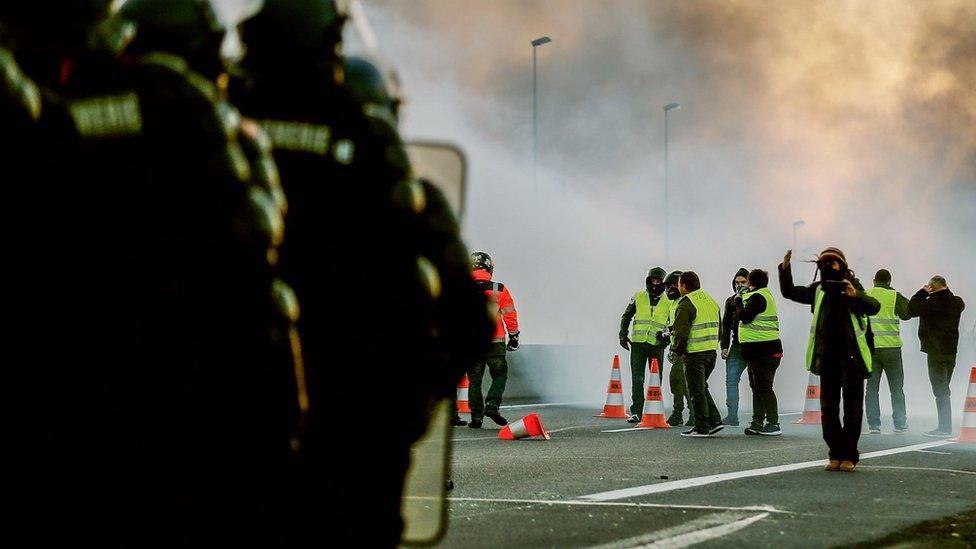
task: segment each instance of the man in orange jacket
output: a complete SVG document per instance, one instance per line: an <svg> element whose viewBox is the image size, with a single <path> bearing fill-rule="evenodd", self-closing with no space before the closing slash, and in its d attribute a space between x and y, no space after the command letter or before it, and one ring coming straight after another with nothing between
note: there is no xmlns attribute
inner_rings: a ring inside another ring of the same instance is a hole
<svg viewBox="0 0 976 549"><path fill-rule="evenodd" d="M506 351L516 351L519 346L519 332L518 319L513 299L508 289L501 283L492 281L494 264L491 258L486 252L472 252L473 277L477 284L488 296L492 307L496 309L496 330L491 349L484 358L476 363L469 372L469 403L471 410L471 420L468 426L475 429L481 428L484 415L490 418L498 425L507 425L507 420L498 412L507 379L508 368L506 358ZM492 380L486 399L482 394L482 380L486 365Z"/></svg>

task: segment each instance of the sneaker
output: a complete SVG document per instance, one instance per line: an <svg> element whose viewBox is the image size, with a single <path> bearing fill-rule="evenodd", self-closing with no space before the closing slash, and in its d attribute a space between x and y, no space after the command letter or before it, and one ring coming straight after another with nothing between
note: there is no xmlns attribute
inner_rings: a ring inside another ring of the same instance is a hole
<svg viewBox="0 0 976 549"><path fill-rule="evenodd" d="M824 468L825 471L835 471L839 470L840 465L840 461L831 459L827 463Z"/></svg>
<svg viewBox="0 0 976 549"><path fill-rule="evenodd" d="M757 430L757 434L765 436L778 436L782 434L782 432L779 424L767 424L762 428Z"/></svg>
<svg viewBox="0 0 976 549"><path fill-rule="evenodd" d="M497 410L492 409L485 411L485 415L498 425L500 426L504 426L508 424L508 421L502 416L501 416Z"/></svg>
<svg viewBox="0 0 976 549"><path fill-rule="evenodd" d="M723 425L735 427L739 426L739 422L738 417L727 416L721 420Z"/></svg>
<svg viewBox="0 0 976 549"><path fill-rule="evenodd" d="M750 424L750 426L744 429L744 434L749 435L760 435L759 431L764 427L753 424Z"/></svg>
<svg viewBox="0 0 976 549"><path fill-rule="evenodd" d="M688 430L681 433L681 436L694 437L699 438L704 437L708 437L712 436L708 433L698 431L696 427Z"/></svg>
<svg viewBox="0 0 976 549"><path fill-rule="evenodd" d="M636 424L640 421L640 417L636 414L632 414L627 420L628 423Z"/></svg>
<svg viewBox="0 0 976 549"><path fill-rule="evenodd" d="M838 470L844 472L853 472L856 466L854 462L847 460L842 460L839 465Z"/></svg>
<svg viewBox="0 0 976 549"><path fill-rule="evenodd" d="M894 433L899 434L903 434L907 432L909 427L905 426L901 426L903 427L895 427L894 429Z"/></svg>
<svg viewBox="0 0 976 549"><path fill-rule="evenodd" d="M708 432L710 436L711 435L714 435L721 431L725 427L723 423L718 423L710 428Z"/></svg>
<svg viewBox="0 0 976 549"><path fill-rule="evenodd" d="M870 427L868 432L870 433L868 434L881 434L881 430L880 427Z"/></svg>
<svg viewBox="0 0 976 549"><path fill-rule="evenodd" d="M483 421L480 419L473 419L466 425L470 428L475 429L481 429L482 427Z"/></svg>
<svg viewBox="0 0 976 549"><path fill-rule="evenodd" d="M467 425L467 422L459 417L460 416L455 416L451 421L452 426L463 426Z"/></svg>
<svg viewBox="0 0 976 549"><path fill-rule="evenodd" d="M682 426L684 422L681 412L674 412L668 417L667 422L670 426L675 427Z"/></svg>
<svg viewBox="0 0 976 549"><path fill-rule="evenodd" d="M951 433L937 429L923 433L925 437L936 438L948 438L952 436Z"/></svg>

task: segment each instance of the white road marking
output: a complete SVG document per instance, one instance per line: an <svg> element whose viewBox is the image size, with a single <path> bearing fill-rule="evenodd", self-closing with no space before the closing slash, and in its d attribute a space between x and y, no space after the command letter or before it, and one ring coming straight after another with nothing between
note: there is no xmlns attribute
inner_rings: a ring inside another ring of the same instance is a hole
<svg viewBox="0 0 976 549"><path fill-rule="evenodd" d="M907 466L858 466L858 468L879 469L910 470L941 472L951 473L955 474L976 475L976 471L970 471L953 469Z"/></svg>
<svg viewBox="0 0 976 549"><path fill-rule="evenodd" d="M755 515L749 516L739 512L727 512L707 515L681 524L634 537L616 541L599 546L595 549L619 549L640 547L645 548L677 548L686 547L733 533L753 523L769 516L768 511Z"/></svg>
<svg viewBox="0 0 976 549"><path fill-rule="evenodd" d="M500 409L509 409L532 408L539 407L560 406L582 404L599 404L592 401L573 401L571 402L541 403L516 405L506 405L500 406Z"/></svg>
<svg viewBox="0 0 976 549"><path fill-rule="evenodd" d="M487 503L505 503L525 505L536 505L591 506L651 508L717 511L760 512L779 514L793 514L793 512L782 510L766 505L743 506L739 507L684 504L670 504L627 502L606 502L575 500L553 500L502 498L447 497L448 501ZM426 496L405 496L409 499L436 500L440 498Z"/></svg>
<svg viewBox="0 0 976 549"><path fill-rule="evenodd" d="M657 430L662 431L669 431L669 429L660 429L640 427L630 427L626 428L609 430L602 430L601 433L615 433L626 432L649 431Z"/></svg>
<svg viewBox="0 0 976 549"><path fill-rule="evenodd" d="M744 518L727 524L716 526L695 532L691 532L675 536L671 538L661 540L644 546L648 548L673 549L688 547L696 544L726 536L742 529L753 523L768 517L770 513L762 513L754 516Z"/></svg>
<svg viewBox="0 0 976 549"><path fill-rule="evenodd" d="M665 482L580 496L580 499L592 501L609 501L696 487L732 480L761 476L807 468L823 466L826 460L820 459L816 460L754 469ZM897 454L947 445L955 442L947 440L936 441L866 453L860 456L860 460Z"/></svg>
<svg viewBox="0 0 976 549"><path fill-rule="evenodd" d="M487 440L493 440L498 438L496 434L496 436L482 437L474 437L452 438L452 442L468 441ZM560 428L559 429L547 430L547 432L551 434L570 430L583 428L589 426L585 425L580 425L578 426L572 426ZM495 429L488 429L488 431L492 431L497 432L502 429L493 430Z"/></svg>
<svg viewBox="0 0 976 549"><path fill-rule="evenodd" d="M926 450L922 449L924 450L917 450L917 452L929 453L933 454L946 455L952 455L952 453L950 452L944 452L938 451Z"/></svg>

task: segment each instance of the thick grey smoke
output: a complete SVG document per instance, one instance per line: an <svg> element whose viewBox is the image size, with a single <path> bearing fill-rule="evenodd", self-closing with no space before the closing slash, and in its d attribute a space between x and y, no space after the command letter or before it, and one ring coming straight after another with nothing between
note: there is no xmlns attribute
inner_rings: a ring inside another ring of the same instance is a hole
<svg viewBox="0 0 976 549"><path fill-rule="evenodd" d="M496 276L511 287L522 314L524 342L607 344L607 363L591 365L593 377L579 380L581 395L602 392L621 312L651 266L697 270L707 291L720 301L729 294L731 274L740 266L767 268L772 274L791 242L792 221L803 218L794 255L796 281L812 280L813 268L800 262L829 245L840 246L866 286L880 266L892 271L894 286L909 298L932 274L942 274L971 307L963 317L963 338L953 392L959 410L974 357L976 156L976 4L969 2L658 2L627 0L491 1L386 0L365 2L384 52L399 69L407 92L406 135L447 139L463 144L471 163L466 239L471 247L491 251L498 264ZM786 353L777 384L786 407L799 407L805 376L801 365L810 313L803 306L781 301ZM903 325L909 406L928 413L934 407L912 322ZM671 117L671 263L664 265L663 105L673 100L683 104ZM540 119L538 167L531 163L532 38L550 35L554 42L539 48ZM724 401L722 364L712 378L712 393Z"/></svg>

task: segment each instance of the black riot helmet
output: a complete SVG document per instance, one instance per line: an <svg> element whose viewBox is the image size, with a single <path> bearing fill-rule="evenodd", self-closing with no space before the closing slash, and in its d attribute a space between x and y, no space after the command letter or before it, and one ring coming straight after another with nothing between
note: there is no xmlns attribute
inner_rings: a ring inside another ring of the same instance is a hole
<svg viewBox="0 0 976 549"><path fill-rule="evenodd" d="M345 87L356 102L370 108L386 109L395 121L399 114L399 109L402 99L402 91L398 74L392 66L378 59L362 56L348 56L345 60L343 69Z"/></svg>
<svg viewBox="0 0 976 549"><path fill-rule="evenodd" d="M99 27L111 17L112 0L5 0L0 2L0 21L7 39L13 41L9 45L18 50L27 50L36 55L69 55L92 49L94 35Z"/></svg>
<svg viewBox="0 0 976 549"><path fill-rule="evenodd" d="M208 0L128 0L120 10L120 17L135 24L135 35L127 50L138 54L156 51L172 53L184 58L193 70L214 81L226 68L220 52L226 31Z"/></svg>
<svg viewBox="0 0 976 549"><path fill-rule="evenodd" d="M479 269L484 270L490 273L493 273L494 264L492 259L488 253L481 251L476 251L471 254L472 270L477 270Z"/></svg>
<svg viewBox="0 0 976 549"><path fill-rule="evenodd" d="M681 296L677 286L682 272L676 270L668 274L664 281L667 297L673 300Z"/></svg>
<svg viewBox="0 0 976 549"><path fill-rule="evenodd" d="M242 41L247 48L246 63L274 67L279 67L292 61L329 63L337 61L341 55L342 29L348 18L348 9L344 0L265 0L262 9L253 17L245 21L240 27Z"/></svg>

